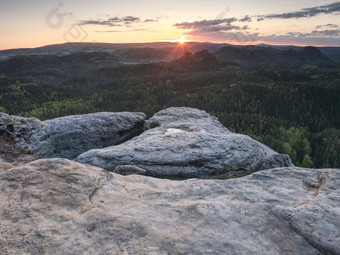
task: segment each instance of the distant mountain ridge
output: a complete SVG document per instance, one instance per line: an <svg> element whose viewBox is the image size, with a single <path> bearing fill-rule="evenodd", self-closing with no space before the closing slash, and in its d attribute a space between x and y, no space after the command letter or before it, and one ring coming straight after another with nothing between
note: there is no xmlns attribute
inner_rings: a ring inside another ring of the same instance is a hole
<svg viewBox="0 0 340 255"><path fill-rule="evenodd" d="M14 73L34 71L45 69L55 69L69 75L77 75L93 69L112 66L131 65L146 63L169 62L176 61L174 62L185 64L189 67L198 67L196 64L214 67L221 66L231 67L236 66L251 67L271 65L273 67L296 68L306 65L324 66L328 67L337 66L336 62L327 57L317 48L311 46L302 48L289 48L279 49L270 47L250 46L240 46L194 43L188 43L188 45L182 45L170 43L157 43L150 47L141 47L147 45L106 45L106 50L96 51L91 51L97 48L93 45L89 48L83 48L87 45L81 44L75 48L85 51L75 51L75 49L66 45L55 45L29 50L37 53L17 55L10 57L4 57L7 51L0 52L0 59L2 54L3 61L0 61L0 73ZM69 50L68 53L62 53L62 50ZM9 54L14 54L15 50L11 50ZM23 50L19 50L16 52L23 52ZM114 50L113 51L113 47L118 47Z"/></svg>
<svg viewBox="0 0 340 255"><path fill-rule="evenodd" d="M88 70L95 68L101 68L101 67L117 65L118 61L115 56L107 52L78 52L65 55L20 55L12 57L4 61L0 61L0 71L8 74L20 72L24 72L33 71L44 69L56 69L70 75L74 75L79 74Z"/></svg>
<svg viewBox="0 0 340 255"><path fill-rule="evenodd" d="M16 49L0 50L0 60L8 58L17 55L45 54L69 54L77 52L106 51L112 52L129 49L152 48L158 49L159 48L174 48L178 47L178 43L168 42L141 43L125 43L121 44L109 43L87 43L82 42L78 43L69 43L49 45L44 46L35 48L26 48ZM189 42L184 46L190 51L194 52L206 49L213 52L229 44L203 43L193 42Z"/></svg>
<svg viewBox="0 0 340 255"><path fill-rule="evenodd" d="M87 43L81 42L79 43L69 43L49 45L35 48L25 48L4 50L0 51L0 61L18 55L46 54L61 55L70 54L78 52L89 52L98 51L115 52L123 57L130 60L136 57L141 60L150 60L150 57L144 55L151 50L152 55L157 55L157 61L161 59L165 60L169 59L169 54L175 49L181 49L177 43L169 42L139 43L124 43L120 44L114 43ZM182 48L193 53L203 50L207 50L212 53L216 52L225 47L231 47L239 49L255 50L260 49L265 50L269 48L280 51L291 50L299 50L305 47L293 46L279 46L262 44L258 45L232 45L227 43L193 42L187 42ZM340 64L340 47L313 47L317 49L328 58ZM172 59L179 58L180 54L174 54ZM138 51L137 49L143 49L142 51ZM179 52L184 53L184 51L180 51Z"/></svg>
<svg viewBox="0 0 340 255"><path fill-rule="evenodd" d="M286 65L291 67L300 66L306 64L328 66L334 64L334 61L326 57L319 49L310 46L302 48L281 50L269 47L249 46L240 48L231 46L226 46L217 51L215 54L218 58L224 61L228 64L239 64L254 65L252 64L263 65L271 64L278 65Z"/></svg>

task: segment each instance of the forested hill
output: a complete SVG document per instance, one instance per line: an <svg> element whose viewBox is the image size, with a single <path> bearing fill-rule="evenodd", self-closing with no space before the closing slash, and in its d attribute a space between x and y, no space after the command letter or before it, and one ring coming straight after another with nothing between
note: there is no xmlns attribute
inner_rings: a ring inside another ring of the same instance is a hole
<svg viewBox="0 0 340 255"><path fill-rule="evenodd" d="M150 115L164 108L172 106L188 106L203 109L218 117L225 126L235 132L247 134L279 152L289 154L295 164L310 167L340 167L340 114L340 68L314 48L280 51L271 48L264 50L263 59L260 66L251 60L250 51L257 54L258 50L243 48L243 52L236 47L233 54L239 54L231 62L218 55L229 48L213 55L207 51L187 52L179 59L168 62L131 65L117 65L117 56L109 52L96 52L74 53L65 55L29 56L19 56L0 62L0 111L23 116L33 116L44 119L74 114L102 111L142 111ZM287 68L286 58L298 60L293 68ZM275 61L274 65L269 59L271 53Z"/></svg>
<svg viewBox="0 0 340 255"><path fill-rule="evenodd" d="M220 59L224 61L228 64L254 65L255 64L263 66L270 64L277 67L295 68L300 66L306 64L321 66L333 67L337 64L320 52L321 51L314 47L306 47L299 49L291 49L281 50L273 48L267 47L259 47L253 46L240 48L236 48L231 46L226 46L216 52L215 55Z"/></svg>
<svg viewBox="0 0 340 255"><path fill-rule="evenodd" d="M0 62L0 73L7 74L15 74L28 72L40 70L52 69L56 69L69 75L77 75L89 70L106 66L113 66L118 64L118 60L112 54L105 52L77 52L79 53L74 53L60 56L56 55L23 55L15 56L7 60Z"/></svg>
<svg viewBox="0 0 340 255"><path fill-rule="evenodd" d="M128 58L135 57L145 54L145 51L149 51L148 54L147 59L156 57L165 53L167 57L175 48L176 50L183 48L188 51L195 52L203 50L207 50L211 52L214 52L223 47L230 44L207 43L191 42L181 45L177 44L179 43L169 42L145 43L128 43L122 44L100 43L89 43L81 42L79 43L69 43L50 45L34 48L13 49L7 50L0 50L0 60L5 60L11 57L21 55L56 55L61 56L66 54L70 54L82 52L98 52L117 53L117 55L127 52ZM154 52L157 55L149 55Z"/></svg>

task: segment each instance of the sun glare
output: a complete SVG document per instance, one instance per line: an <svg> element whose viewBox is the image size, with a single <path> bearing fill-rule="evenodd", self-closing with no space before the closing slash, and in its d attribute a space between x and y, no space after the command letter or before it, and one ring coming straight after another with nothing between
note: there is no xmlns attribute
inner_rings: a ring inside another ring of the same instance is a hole
<svg viewBox="0 0 340 255"><path fill-rule="evenodd" d="M187 41L184 39L178 39L178 42L181 44L183 44Z"/></svg>
<svg viewBox="0 0 340 255"><path fill-rule="evenodd" d="M187 42L191 42L189 40L182 38L181 39L169 40L166 41L172 42L176 42L182 45Z"/></svg>

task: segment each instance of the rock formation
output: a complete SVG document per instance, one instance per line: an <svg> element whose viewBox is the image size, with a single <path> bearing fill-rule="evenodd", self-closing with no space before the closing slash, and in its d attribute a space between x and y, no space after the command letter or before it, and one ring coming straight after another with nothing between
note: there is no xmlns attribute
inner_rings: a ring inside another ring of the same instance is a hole
<svg viewBox="0 0 340 255"><path fill-rule="evenodd" d="M262 170L275 168L284 167L289 167L293 166L293 164L289 156L285 154L273 154L262 158L251 166L250 168L251 168L253 172Z"/></svg>
<svg viewBox="0 0 340 255"><path fill-rule="evenodd" d="M285 254L339 254L340 224L340 169L307 169L294 167L288 155L279 154L247 136L233 133L206 112L190 108L165 108L145 123L145 115L141 113L101 113L71 116L46 121L0 114L0 254L12 255L23 254L50 254L54 255L75 254L190 254L194 255L207 254L262 254L266 255ZM36 160L37 156L73 158L79 155L76 160L89 164L84 164L60 158ZM180 179L198 177L212 179L169 180L152 178L148 176ZM224 180L214 180L214 178L228 178L247 174L246 177ZM149 129L141 134L146 125ZM37 155L27 155L28 151Z"/></svg>
<svg viewBox="0 0 340 255"><path fill-rule="evenodd" d="M245 177L227 180L193 180L177 181L165 180L136 175L123 176L108 172L99 168L77 163L64 159L42 159L20 166L0 171L0 254L12 255L23 254L50 254L54 255L91 254L103 255L110 254L234 254L240 255L259 254L267 255L286 254L306 254L310 255L323 254L339 254L340 219L340 169L323 169L283 168L261 171ZM214 121L208 116L207 122Z"/></svg>
<svg viewBox="0 0 340 255"><path fill-rule="evenodd" d="M77 157L76 161L100 167L113 172L118 165L134 165L146 170L146 175L165 178L210 178L221 177L225 178L246 175L253 171L252 165L256 162L264 157L277 154L275 151L245 135L236 134L231 132L216 119L205 112L191 108L182 107L178 108L169 108L161 111L154 115L148 122L150 129L138 136L122 144L101 149L95 149L86 152Z"/></svg>
<svg viewBox="0 0 340 255"><path fill-rule="evenodd" d="M4 162L0 161L0 172L2 170L6 170L14 167L14 165L10 163L6 162Z"/></svg>
<svg viewBox="0 0 340 255"><path fill-rule="evenodd" d="M113 172L118 174L125 175L131 175L135 174L144 175L146 174L146 172L145 170L135 166L131 165L118 165Z"/></svg>
<svg viewBox="0 0 340 255"><path fill-rule="evenodd" d="M135 113L124 112L120 113L97 113L82 115L78 115L63 117L45 121L41 121L35 118L26 118L8 115L0 112L0 134L7 134L12 141L15 148L30 152L40 156L49 157L59 157L72 159L82 153L95 148L101 148L118 144L138 135L142 132L145 118L145 114L141 113Z"/></svg>

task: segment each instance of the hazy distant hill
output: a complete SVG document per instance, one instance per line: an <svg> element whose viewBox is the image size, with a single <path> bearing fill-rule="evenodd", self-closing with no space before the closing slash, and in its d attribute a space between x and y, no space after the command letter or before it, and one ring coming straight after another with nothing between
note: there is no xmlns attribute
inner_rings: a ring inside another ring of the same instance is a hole
<svg viewBox="0 0 340 255"><path fill-rule="evenodd" d="M181 57L185 52L186 51L184 47L164 47L158 48L147 47L143 48L129 48L116 50L113 54L123 61L125 60L128 61L138 61L153 62L157 61L159 62L164 61L168 61L176 59Z"/></svg>
<svg viewBox="0 0 340 255"><path fill-rule="evenodd" d="M338 63L340 63L340 47L321 47L319 48L318 48L325 56L329 58Z"/></svg>
<svg viewBox="0 0 340 255"><path fill-rule="evenodd" d="M320 52L330 59L337 63L340 63L340 47L316 47ZM293 46L278 46L263 44L261 44L257 46L266 47L270 47L281 50L286 50L290 49L297 50L301 49L303 47Z"/></svg>
<svg viewBox="0 0 340 255"><path fill-rule="evenodd" d="M255 64L271 64L288 65L292 67L303 64L324 65L332 64L330 62L340 63L340 47L323 47L306 49L306 48L294 46L274 46L262 44L257 46L251 45L246 46L226 44L189 42L182 45L177 43L165 42L158 42L154 43L132 43L122 44L100 43L70 43L51 45L36 48L14 49L0 51L0 60L6 60L12 57L20 55L26 56L35 55L53 55L53 57L34 57L30 59L21 58L14 60L18 62L29 62L35 66L38 62L54 62L54 64L40 63L40 66L49 65L58 68L56 62L64 63L66 68L73 60L80 66L79 70L83 71L93 67L80 62L79 55L72 54L83 52L87 53L96 52L105 52L110 54L99 54L97 60L93 61L93 55L82 55L84 61L88 62L92 65L97 61L98 67L110 65L123 64L131 64L170 61L181 58L185 52L189 51L193 53L203 50L207 50L211 53L215 53L217 57L229 63L238 64L242 63ZM70 58L62 58L66 55L71 55ZM98 61L98 58L103 58L103 61ZM61 58L53 60L57 56ZM69 69L67 72L75 72Z"/></svg>
<svg viewBox="0 0 340 255"><path fill-rule="evenodd" d="M0 72L5 73L17 73L25 71L54 68L67 74L72 75L78 74L93 69L97 69L102 67L144 63L167 62L179 59L187 52L194 54L203 50L212 53L223 63L230 67L237 66L278 66L288 68L296 68L304 65L331 66L336 64L335 59L340 58L338 54L337 48L322 48L327 54L332 56L332 59L325 56L318 48L312 47L306 47L302 48L298 47L240 46L233 46L225 44L203 43L187 43L183 45L176 43L161 42L163 43L129 44L106 44L84 43L51 45L33 49L24 49L0 51L0 58L4 59L0 63Z"/></svg>
<svg viewBox="0 0 340 255"><path fill-rule="evenodd" d="M7 60L0 62L0 73L7 73L7 74L24 72L35 71L43 69L56 69L70 75L80 74L81 73L94 68L100 68L100 67L117 65L118 62L114 55L107 52L80 52L61 56L55 55L23 55L15 56Z"/></svg>
<svg viewBox="0 0 340 255"><path fill-rule="evenodd" d="M122 44L100 43L70 43L50 45L34 48L13 49L5 50L0 51L0 61L16 55L48 54L52 54L63 55L78 52L108 51L111 52L119 51L121 53L128 48L131 52L131 49L141 49L141 51L152 48L153 49L157 49L161 48L160 51L165 52L170 49L178 48L178 43L166 42L156 42L152 43L128 43ZM213 52L229 44L204 43L190 42L185 44L186 49L192 52L196 52L205 49Z"/></svg>
<svg viewBox="0 0 340 255"><path fill-rule="evenodd" d="M0 62L0 73L4 73L8 74L40 70L43 69L56 69L70 75L76 75L92 69L97 69L109 66L129 65L142 63L161 62L167 62L179 59L187 52L194 52L194 55L201 47L185 47L181 45L177 47L167 47L153 48L149 47L143 48L126 48L113 51L91 52L79 52L67 54L43 54L21 55L14 56Z"/></svg>
<svg viewBox="0 0 340 255"><path fill-rule="evenodd" d="M308 47L294 49L292 48L282 50L270 47L248 46L240 47L226 46L216 52L215 55L220 59L224 61L230 65L269 65L267 64L274 65L285 66L288 68L294 68L299 66L304 65L330 66L335 64L335 62L323 55L319 49L310 46Z"/></svg>

